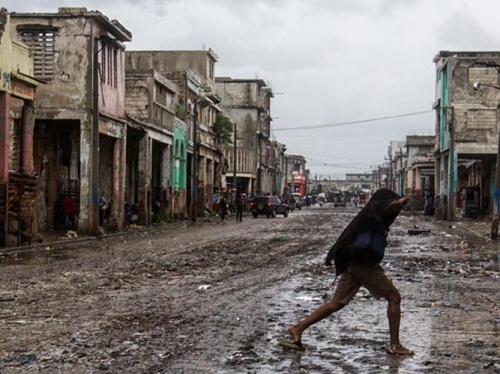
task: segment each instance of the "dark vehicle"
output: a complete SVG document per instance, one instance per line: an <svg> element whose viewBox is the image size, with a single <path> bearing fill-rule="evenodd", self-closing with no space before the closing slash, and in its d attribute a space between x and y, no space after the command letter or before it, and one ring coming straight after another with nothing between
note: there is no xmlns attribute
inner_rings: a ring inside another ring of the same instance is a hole
<svg viewBox="0 0 500 374"><path fill-rule="evenodd" d="M282 214L284 217L288 217L290 209L288 205L282 202L279 197L275 196L260 196L253 199L251 206L252 217L256 218L260 215L266 215L268 218L271 217L275 218L278 214Z"/></svg>
<svg viewBox="0 0 500 374"><path fill-rule="evenodd" d="M341 206L345 207L346 205L346 201L345 196L341 193L336 193L334 197L334 207Z"/></svg>

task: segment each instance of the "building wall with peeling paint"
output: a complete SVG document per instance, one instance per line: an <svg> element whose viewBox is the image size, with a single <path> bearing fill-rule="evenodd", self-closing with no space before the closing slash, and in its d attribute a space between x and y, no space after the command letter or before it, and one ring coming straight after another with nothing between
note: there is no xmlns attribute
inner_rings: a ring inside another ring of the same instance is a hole
<svg viewBox="0 0 500 374"><path fill-rule="evenodd" d="M173 218L174 202L177 209L186 205L185 201L180 201L179 196L185 198L185 193L180 193L176 189L177 199L173 201L171 196L172 184L172 179L171 169L172 165L176 116L174 111L176 104L177 86L153 69L140 70L136 69L127 69L126 74L126 99L127 115L134 124L145 131L144 138L139 145L138 154L140 164L143 165L143 169L139 168L138 174L139 178L137 197L137 208L140 224L149 225L155 221L160 221L167 217Z"/></svg>
<svg viewBox="0 0 500 374"><path fill-rule="evenodd" d="M493 192L492 187L494 179L493 167L496 162L496 155L498 148L498 130L500 123L500 113L498 107L500 92L498 88L486 87L489 85L498 86L500 79L500 52L450 51L440 51L434 59L436 70L436 100L434 106L436 110L436 167L435 187L438 201L437 214L444 218L454 218L457 206L461 205L460 198L465 187L478 186L481 190L483 213L491 208ZM481 164L483 172L479 175L474 171L478 169L467 167L472 162ZM474 89L474 84L480 82L484 85L479 89Z"/></svg>
<svg viewBox="0 0 500 374"><path fill-rule="evenodd" d="M34 75L46 82L37 97L35 121L40 136L47 137L55 130L63 147L70 143L73 135L58 133L57 128L72 126L71 131L78 134L78 157L74 162L78 164L76 173L73 165L67 165L72 180L66 181L61 170L65 162L59 157L54 160L54 164L47 163L48 145L39 144L38 170L46 174L45 165L51 168L49 174L58 180L53 192L48 177L43 179L39 190L48 203L48 208L40 213L40 220L51 222L51 209L58 193L71 193L71 185L77 184L78 214L78 231L97 233L98 215L97 211L99 191L102 182L111 189L110 196L114 226L119 228L123 221L123 186L125 179L126 128L125 123L124 42L131 41L131 33L115 20L110 20L98 11L88 12L86 8L59 8L58 13L16 13L11 22L11 32L30 47L35 59ZM111 176L99 174L99 132L114 139L113 149L111 162L116 166L111 180L99 181ZM105 45L112 45L112 59L107 59L108 66L102 58ZM109 80L97 82L98 90L93 89L98 75ZM43 48L43 59L36 52ZM51 131L42 131L48 125Z"/></svg>
<svg viewBox="0 0 500 374"><path fill-rule="evenodd" d="M154 69L176 84L178 88L177 94L179 107L183 107L179 114L188 125L188 127L194 123L194 112L195 104L198 116L196 120L197 126L198 161L195 173L197 177L196 194L196 205L199 216L205 214L205 207L212 208L214 189L222 189L221 174L217 172L222 161L222 152L216 143L213 128L213 123L220 110L217 104L221 101L215 94L214 82L215 78L215 64L218 58L213 51L209 49L200 51L127 51L127 70L143 70ZM187 199L191 205L194 186L189 177ZM194 134L187 134L191 142L189 149L191 153L193 149L192 139Z"/></svg>

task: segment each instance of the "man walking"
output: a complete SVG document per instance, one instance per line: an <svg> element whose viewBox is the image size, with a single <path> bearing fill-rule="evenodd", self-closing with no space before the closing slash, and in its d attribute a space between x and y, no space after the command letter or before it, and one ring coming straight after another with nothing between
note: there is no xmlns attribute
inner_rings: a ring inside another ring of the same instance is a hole
<svg viewBox="0 0 500 374"><path fill-rule="evenodd" d="M221 222L224 222L225 217L227 213L227 203L224 197L225 196L221 196L219 203L220 212Z"/></svg>
<svg viewBox="0 0 500 374"><path fill-rule="evenodd" d="M345 307L354 296L361 286L367 288L375 298L385 298L388 302L387 314L389 321L390 342L386 350L389 354L405 356L413 355L412 351L401 345L399 338L399 333L401 313L400 307L401 297L391 279L386 276L380 264L383 258L388 230L408 200L388 189L380 189L372 197L369 202L358 214L342 233L330 250L325 261L326 265L331 265L331 260L335 261L336 274L339 279L332 299L320 307L297 324L287 327L293 341L280 339L279 344L285 347L298 350L304 350L301 340L303 332L309 327Z"/></svg>
<svg viewBox="0 0 500 374"><path fill-rule="evenodd" d="M236 213L236 220L237 222L241 222L242 220L243 210L244 202L240 194L237 194L235 201Z"/></svg>

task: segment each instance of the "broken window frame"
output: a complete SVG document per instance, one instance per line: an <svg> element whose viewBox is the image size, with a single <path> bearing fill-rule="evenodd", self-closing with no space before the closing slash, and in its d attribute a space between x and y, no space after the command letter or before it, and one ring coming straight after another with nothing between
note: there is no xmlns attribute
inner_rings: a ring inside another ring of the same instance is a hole
<svg viewBox="0 0 500 374"><path fill-rule="evenodd" d="M43 80L49 80L53 79L55 71L55 49L57 28L40 26L24 26L17 28L22 42L28 46L32 55L34 64L34 77Z"/></svg>

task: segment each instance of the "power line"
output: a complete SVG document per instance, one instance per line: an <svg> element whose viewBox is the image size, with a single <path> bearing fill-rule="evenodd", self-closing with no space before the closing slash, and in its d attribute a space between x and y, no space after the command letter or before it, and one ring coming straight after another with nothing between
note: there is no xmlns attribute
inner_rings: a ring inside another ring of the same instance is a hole
<svg viewBox="0 0 500 374"><path fill-rule="evenodd" d="M343 122L328 124L317 125L307 126L301 126L286 128L275 128L271 131L283 131L298 130L315 129L331 127L347 126L348 125L372 122L390 119L405 117L413 116L427 113L434 112L434 110L427 110L423 111L402 114L382 117L355 121Z"/></svg>

